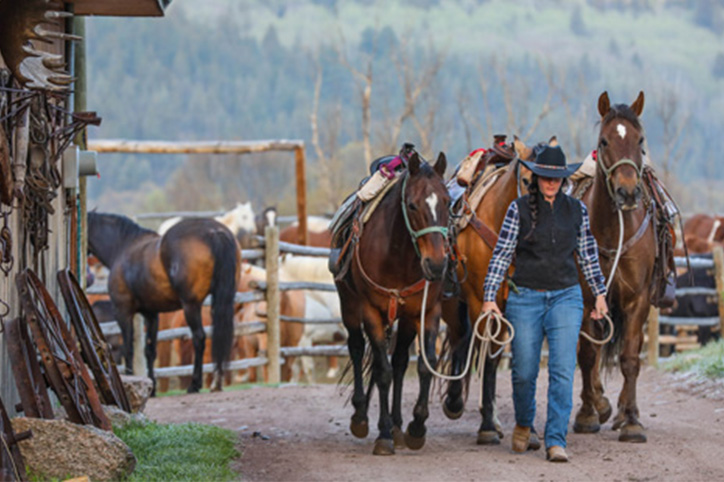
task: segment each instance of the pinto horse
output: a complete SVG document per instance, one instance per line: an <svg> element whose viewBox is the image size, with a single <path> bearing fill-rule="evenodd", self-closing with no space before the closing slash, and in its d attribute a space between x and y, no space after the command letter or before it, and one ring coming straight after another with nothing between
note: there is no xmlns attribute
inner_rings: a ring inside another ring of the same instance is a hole
<svg viewBox="0 0 724 482"><path fill-rule="evenodd" d="M348 333L348 344L354 377L352 401L355 411L351 418L351 431L356 437L365 438L369 431L367 414L372 384L376 384L379 391L379 435L372 451L376 455L394 455L395 445L418 449L424 446L429 394L432 374L423 363L418 363L419 395L413 412L414 418L403 437L401 403L403 378L409 361L409 348L418 332L420 320L424 314L425 332L424 348L431 363L435 363L435 346L441 313L440 302L442 283L448 260L447 230L449 215L449 196L442 179L447 164L442 152L433 167L421 160L417 153L413 153L401 178L385 195L363 228L354 247L349 271L342 280L336 280L343 321ZM369 391L364 393L363 362L366 344L364 334L370 339L372 370ZM398 329L391 364L388 358L388 347L394 319L398 319ZM423 286L430 281L426 310L422 313ZM389 405L390 385L394 382L392 412Z"/></svg>
<svg viewBox="0 0 724 482"><path fill-rule="evenodd" d="M232 233L217 221L202 218L183 220L172 227L162 236L153 231L140 227L124 216L110 214L88 213L88 250L110 269L108 289L115 313L123 335L127 372L131 369L133 356L133 315L140 312L144 317L146 324L146 343L145 352L148 375L155 383L153 367L156 356L156 344L158 328L158 313L183 309L187 323L192 332L195 352L192 382L188 389L190 393L199 391L202 385L202 364L206 338L201 321L201 306L208 295L212 295L212 315L213 321L212 354L216 367L217 385L220 390L224 364L229 358L233 335L234 299L241 260L239 247Z"/></svg>
<svg viewBox="0 0 724 482"><path fill-rule="evenodd" d="M457 234L457 250L466 263L458 265L458 276L461 281L460 301L454 298L443 303L444 320L448 325L448 349L452 352L451 367L453 374L458 375L465 365L472 328L470 320L476 320L481 312L483 301L482 287L504 217L510 203L522 194L526 194L532 173L516 160L533 158L533 150L517 139L514 143L516 159L497 171L497 177L477 207L470 222ZM481 409L482 421L477 434L477 443L481 445L499 444L502 434L497 426L495 412L496 373L500 357L493 358L487 357L483 375L483 396ZM456 419L462 416L464 409L464 388L469 382L470 372L464 380L454 380L448 383L443 409L448 418ZM498 305L503 307L505 302L504 289L498 293ZM493 155L487 162L491 165L497 161ZM549 142L554 146L557 141L553 137Z"/></svg>
<svg viewBox="0 0 724 482"><path fill-rule="evenodd" d="M651 202L645 195L642 179L643 156L645 147L643 127L639 119L644 107L644 95L642 91L630 106L623 104L612 105L605 91L598 99L598 110L601 117L598 145L597 169L592 185L582 198L590 213L591 230L598 243L602 271L609 279L615 259L619 240L620 219L624 222L623 243L619 262L610 285L608 296L609 309L615 326L614 337L605 350L604 362L611 363L614 353L619 353L619 365L625 380L618 401L618 412L614 420L613 430L620 429L619 440L629 442L646 442L646 436L639 418L639 411L636 400L636 383L640 368L639 354L643 344L643 327L647 319L654 289L652 281L657 249ZM601 426L612 414L611 404L605 396L599 372L602 356L601 347L581 338L578 359L582 374L583 387L581 393L582 405L575 418L574 431L581 433L599 432ZM582 331L602 337L603 326L590 318L595 299L587 286L583 282L585 307Z"/></svg>

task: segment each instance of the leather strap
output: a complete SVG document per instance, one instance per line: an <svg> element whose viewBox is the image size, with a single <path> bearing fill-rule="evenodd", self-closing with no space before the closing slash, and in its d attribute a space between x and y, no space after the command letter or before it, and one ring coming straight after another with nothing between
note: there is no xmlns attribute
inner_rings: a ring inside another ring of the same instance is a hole
<svg viewBox="0 0 724 482"><path fill-rule="evenodd" d="M627 251L637 242L643 237L650 222L651 218L651 210L649 209L646 213L645 217L636 233L624 243L621 249L621 256ZM615 256L616 250L614 249L610 249L599 246L599 252L603 255L607 257Z"/></svg>
<svg viewBox="0 0 724 482"><path fill-rule="evenodd" d="M498 241L498 235L494 231L478 218L474 211L472 212L469 223L475 231L493 251Z"/></svg>

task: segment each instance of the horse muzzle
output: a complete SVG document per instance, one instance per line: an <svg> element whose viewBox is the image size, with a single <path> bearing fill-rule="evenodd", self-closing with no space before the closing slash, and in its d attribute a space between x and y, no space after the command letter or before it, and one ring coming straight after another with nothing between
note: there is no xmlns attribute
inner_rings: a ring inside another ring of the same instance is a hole
<svg viewBox="0 0 724 482"><path fill-rule="evenodd" d="M615 200L617 208L626 211L637 209L642 196L642 188L640 184L638 184L632 189L628 189L622 186L615 189Z"/></svg>
<svg viewBox="0 0 724 482"><path fill-rule="evenodd" d="M427 257L422 260L421 266L424 276L426 280L433 282L442 280L443 277L447 268L447 257L444 257L441 262L436 262L431 258Z"/></svg>

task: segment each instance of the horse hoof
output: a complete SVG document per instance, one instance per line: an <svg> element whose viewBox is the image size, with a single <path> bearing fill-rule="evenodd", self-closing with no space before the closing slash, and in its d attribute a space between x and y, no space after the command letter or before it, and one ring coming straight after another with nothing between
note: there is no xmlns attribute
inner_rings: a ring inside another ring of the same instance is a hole
<svg viewBox="0 0 724 482"><path fill-rule="evenodd" d="M395 448L406 448L406 441L405 436L402 431L400 427L394 425L392 429L392 434Z"/></svg>
<svg viewBox="0 0 724 482"><path fill-rule="evenodd" d="M619 437L619 442L638 443L643 443L647 442L647 438L644 432L644 428L640 425L634 424L626 424L621 430Z"/></svg>
<svg viewBox="0 0 724 482"><path fill-rule="evenodd" d="M410 428L408 425L408 428L404 435L404 440L405 444L409 449L414 450L420 450L425 444L426 438L424 434L420 437L416 437L410 433Z"/></svg>
<svg viewBox="0 0 724 482"><path fill-rule="evenodd" d="M608 421L612 414L612 407L609 401L606 397L602 397L601 403L596 406L596 409L599 415L599 423L603 424Z"/></svg>
<svg viewBox="0 0 724 482"><path fill-rule="evenodd" d="M195 393L199 393L200 389L196 387L190 386L189 386L187 390L187 393L191 394Z"/></svg>
<svg viewBox="0 0 724 482"><path fill-rule="evenodd" d="M367 420L360 421L358 422L353 419L350 424L350 430L355 437L360 438L366 438L369 432L369 428Z"/></svg>
<svg viewBox="0 0 724 482"><path fill-rule="evenodd" d="M498 445L501 443L499 435L496 430L491 430L493 431L488 430L484 431L478 431L477 438L477 442L476 440L477 445Z"/></svg>
<svg viewBox="0 0 724 482"><path fill-rule="evenodd" d="M496 423L495 424L495 428L498 435L501 440L504 438L504 433L500 424Z"/></svg>
<svg viewBox="0 0 724 482"><path fill-rule="evenodd" d="M626 421L626 419L624 413L620 411L616 416L613 421L612 428L613 431L618 430L623 427Z"/></svg>
<svg viewBox="0 0 724 482"><path fill-rule="evenodd" d="M373 451L373 455L395 455L395 448L393 440L389 439L376 439Z"/></svg>
<svg viewBox="0 0 724 482"><path fill-rule="evenodd" d="M584 433L582 434L599 433L601 426L599 422L599 418L596 414L582 415L580 412L576 417L574 422L573 429L575 433Z"/></svg>
<svg viewBox="0 0 724 482"><path fill-rule="evenodd" d="M460 398L458 403L449 403L449 399L446 399L442 405L443 411L447 418L453 420L459 419L463 415L464 409L464 404ZM457 406L458 405L461 407L457 408ZM448 406L452 405L453 407Z"/></svg>

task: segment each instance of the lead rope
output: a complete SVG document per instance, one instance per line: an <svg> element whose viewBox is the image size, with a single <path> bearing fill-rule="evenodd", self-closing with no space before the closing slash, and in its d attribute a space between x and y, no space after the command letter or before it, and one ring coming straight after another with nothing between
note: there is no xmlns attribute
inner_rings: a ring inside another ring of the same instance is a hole
<svg viewBox="0 0 724 482"><path fill-rule="evenodd" d="M606 291L608 292L615 274L622 250L624 231L624 227L622 211L617 209L619 222L619 239L615 257L606 285ZM604 317L607 321L610 329L607 337L602 340L598 340L589 335L584 331L580 331L580 336L582 336L590 342L596 345L603 345L610 341L614 333L614 325L612 320L608 314L605 314Z"/></svg>
<svg viewBox="0 0 724 482"><path fill-rule="evenodd" d="M444 380L455 381L463 379L467 374L470 368L472 360L472 355L476 339L481 341L478 363L477 378L481 381L478 407L482 409L483 397L483 386L482 381L487 354L494 359L503 351L504 346L511 343L515 335L515 330L512 324L501 315L490 311L481 313L475 322L464 369L459 375L446 375L435 370L431 365L427 357L424 345L425 331L425 325L424 314L426 309L429 281L426 280L423 293L420 323L419 347L423 361L428 370L436 377ZM500 335L506 324L511 333L510 339L500 343L500 348L497 352L491 353L493 340ZM484 332L481 336L478 328L481 322L487 319L489 323L485 324ZM495 325L495 331L492 330Z"/></svg>

